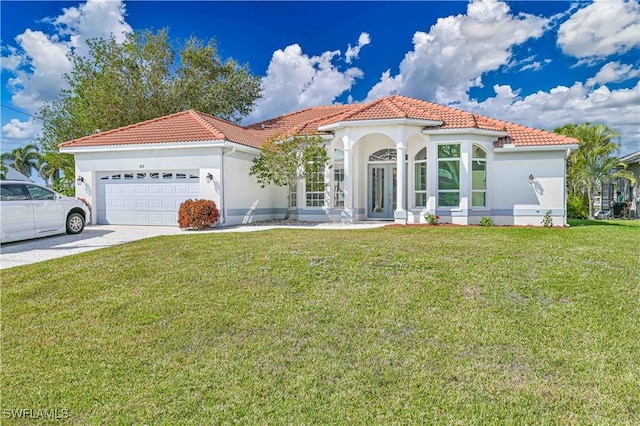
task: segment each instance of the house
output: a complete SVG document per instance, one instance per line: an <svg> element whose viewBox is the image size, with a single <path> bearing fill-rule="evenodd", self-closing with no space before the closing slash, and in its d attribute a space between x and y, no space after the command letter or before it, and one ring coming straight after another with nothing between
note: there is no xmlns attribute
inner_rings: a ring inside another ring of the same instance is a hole
<svg viewBox="0 0 640 426"><path fill-rule="evenodd" d="M640 151L635 152L620 158L620 160L626 162L628 165L628 170L634 174L636 178L636 182L635 186L632 186L630 181L626 180L620 180L619 190L624 194L625 199L630 201L632 218L640 218Z"/></svg>
<svg viewBox="0 0 640 426"><path fill-rule="evenodd" d="M33 182L31 178L26 176L12 167L7 165L7 170L5 174L5 179L8 180L16 180L20 181Z"/></svg>
<svg viewBox="0 0 640 426"><path fill-rule="evenodd" d="M279 187L261 188L249 173L252 159L260 155L260 145L273 136L320 135L325 142L331 161L325 172L311 178L315 181L301 182L292 194L293 217L311 221L340 221L348 223L370 220L389 220L398 223L421 223L427 211L439 215L440 221L458 224L477 224L482 217L490 217L496 225L540 225L544 215L549 210L555 226L566 224L566 157L579 146L576 139L408 97L394 95L366 103L313 107L243 127L200 112L190 110L62 143L59 150L75 155L77 184L76 195L87 199L94 208L93 223L167 225L176 225L176 213L181 202L189 198L214 199L221 212L221 224L226 225L283 217L286 210L286 189Z"/></svg>

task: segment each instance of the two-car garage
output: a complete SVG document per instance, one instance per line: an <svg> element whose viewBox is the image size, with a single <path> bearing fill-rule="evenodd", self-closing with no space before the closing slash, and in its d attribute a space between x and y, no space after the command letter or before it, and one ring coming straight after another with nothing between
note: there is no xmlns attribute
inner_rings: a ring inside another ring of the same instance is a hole
<svg viewBox="0 0 640 426"><path fill-rule="evenodd" d="M247 220L264 220L272 218L279 210L275 208L274 200L280 200L281 189L277 187L263 188L249 172L253 159L260 155L260 139L250 131L233 123L194 110L188 110L120 128L96 133L60 144L60 152L73 155L75 160L76 196L85 200L92 207L91 224L138 225L156 225L177 227L179 207L186 199L202 199L214 201L220 213L220 224L227 225L241 223Z"/></svg>
<svg viewBox="0 0 640 426"><path fill-rule="evenodd" d="M180 204L187 199L195 199L199 197L200 187L199 170L165 170L163 171L132 171L101 173L97 173L97 223L102 224L137 225L154 225L177 226L177 214Z"/></svg>

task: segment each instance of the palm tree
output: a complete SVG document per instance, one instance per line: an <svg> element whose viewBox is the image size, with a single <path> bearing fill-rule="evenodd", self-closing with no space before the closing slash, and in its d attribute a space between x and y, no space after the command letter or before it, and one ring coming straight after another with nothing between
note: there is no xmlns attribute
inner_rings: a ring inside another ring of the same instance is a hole
<svg viewBox="0 0 640 426"><path fill-rule="evenodd" d="M52 185L60 176L60 170L52 164L48 159L48 155L46 154L39 157L37 161L37 168L39 176L48 183L50 182Z"/></svg>
<svg viewBox="0 0 640 426"><path fill-rule="evenodd" d="M612 154L619 152L619 146L616 140L620 137L614 130L602 123L597 124L583 123L578 125L574 124L568 124L554 130L554 132L578 139L580 143L579 149L572 153L568 160L567 176L569 191L573 193L586 194L588 198L589 217L593 219L593 200L605 181L618 178L625 178L635 183L636 179L632 172L626 170L627 165Z"/></svg>
<svg viewBox="0 0 640 426"><path fill-rule="evenodd" d="M33 169L37 169L37 165L40 154L37 145L33 144L28 144L28 145L14 149L10 154L6 155L7 153L3 154L2 157L3 163L5 159L10 161L9 165L19 172L26 176L30 176Z"/></svg>

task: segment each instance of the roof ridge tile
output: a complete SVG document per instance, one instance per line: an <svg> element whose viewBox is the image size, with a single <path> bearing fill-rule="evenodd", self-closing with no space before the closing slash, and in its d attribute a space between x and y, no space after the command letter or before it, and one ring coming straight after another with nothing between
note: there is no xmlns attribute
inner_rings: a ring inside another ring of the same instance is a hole
<svg viewBox="0 0 640 426"><path fill-rule="evenodd" d="M201 116L205 114L191 109L186 111L199 123L216 137L222 136L222 140L228 138L222 130L217 128L210 123Z"/></svg>

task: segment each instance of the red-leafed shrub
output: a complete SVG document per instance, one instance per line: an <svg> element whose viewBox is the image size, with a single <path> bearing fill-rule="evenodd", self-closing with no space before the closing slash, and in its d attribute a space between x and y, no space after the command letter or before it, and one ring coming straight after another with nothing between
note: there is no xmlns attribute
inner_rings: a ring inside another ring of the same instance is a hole
<svg viewBox="0 0 640 426"><path fill-rule="evenodd" d="M181 229L195 229L200 230L208 228L219 220L220 215L218 210L214 201L202 199L194 200L190 199L185 201L180 205L178 217L178 224Z"/></svg>

